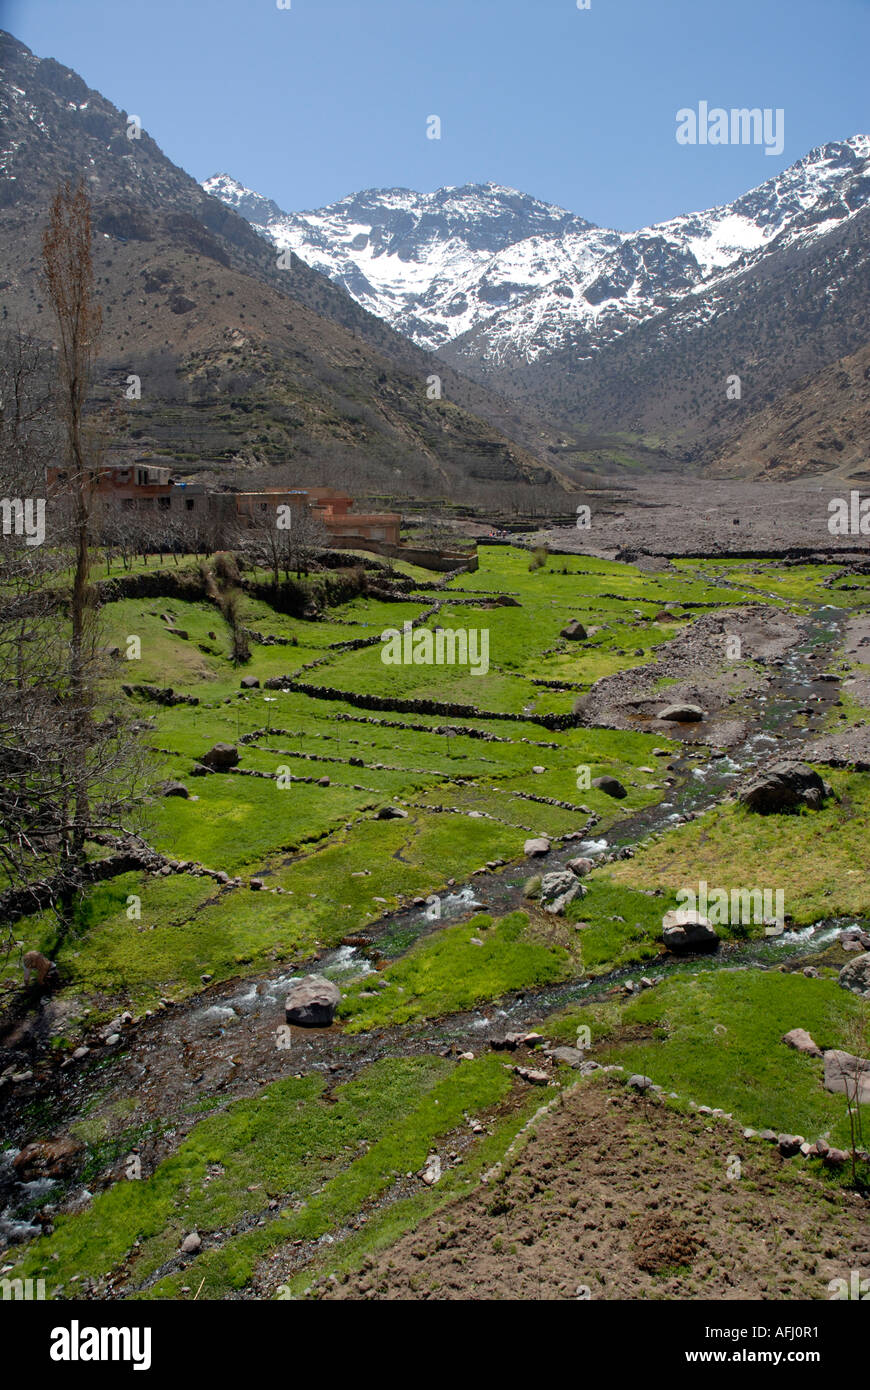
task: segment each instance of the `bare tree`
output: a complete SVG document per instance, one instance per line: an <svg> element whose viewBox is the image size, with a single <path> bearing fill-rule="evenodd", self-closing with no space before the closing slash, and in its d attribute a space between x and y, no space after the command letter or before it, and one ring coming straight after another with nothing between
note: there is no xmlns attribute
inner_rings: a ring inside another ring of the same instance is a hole
<svg viewBox="0 0 870 1390"><path fill-rule="evenodd" d="M102 317L95 299L91 241L90 205L82 182L74 191L68 183L54 197L43 239L44 275L58 328L59 414L66 436L67 486L72 512L74 559L70 604L69 701L72 737L70 748L72 813L67 829L67 848L73 866L82 863L90 814L87 751L91 738L94 698L87 670L94 651L94 594L89 582L94 473L89 464L84 411L92 381Z"/></svg>
<svg viewBox="0 0 870 1390"><path fill-rule="evenodd" d="M307 575L317 551L328 547L330 540L328 531L321 517L312 509L307 506L291 507L286 515L289 525L282 532L286 539L283 549L283 562L285 578L289 579L291 569L295 568L297 579L302 574Z"/></svg>
<svg viewBox="0 0 870 1390"><path fill-rule="evenodd" d="M101 317L94 300L89 205L83 189L63 187L54 199L44 239L44 275L57 322L53 393L46 389L45 353L21 335L3 344L0 452L6 492L42 504L45 526L40 536L14 535L3 538L0 625L0 842L0 887L34 894L35 903L58 908L61 938L71 923L75 898L86 879L86 841L96 834L124 832L131 806L141 798L139 767L121 718L107 707L106 661L99 649L96 595L90 581L95 483L101 460L99 438L86 412ZM56 487L48 491L44 469L62 456Z"/></svg>

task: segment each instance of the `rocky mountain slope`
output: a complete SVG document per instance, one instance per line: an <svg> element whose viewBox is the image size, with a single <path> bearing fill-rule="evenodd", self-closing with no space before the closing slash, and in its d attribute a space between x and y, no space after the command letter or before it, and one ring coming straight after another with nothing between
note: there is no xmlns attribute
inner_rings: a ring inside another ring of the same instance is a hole
<svg viewBox="0 0 870 1390"><path fill-rule="evenodd" d="M469 381L399 335L295 256L281 269L274 252L241 216L207 194L142 131L139 139L128 138L128 117L54 59L40 59L7 33L0 36L0 312L7 321L26 323L47 339L54 330L39 274L41 233L51 198L61 181L84 178L94 207L96 276L103 313L104 393L123 403L127 374L140 375L142 400L127 406L128 443L142 456L168 457L180 470L292 463L299 480L356 483L418 495L553 478L543 454L550 437L491 391ZM442 400L429 400L426 384L434 371L441 377Z"/></svg>
<svg viewBox="0 0 870 1390"><path fill-rule="evenodd" d="M867 449L870 438L870 344L808 378L774 404L766 406L752 416L745 428L720 451L716 464L735 473L753 473L762 465L764 477L788 479L811 469L825 470L848 479L868 479Z"/></svg>

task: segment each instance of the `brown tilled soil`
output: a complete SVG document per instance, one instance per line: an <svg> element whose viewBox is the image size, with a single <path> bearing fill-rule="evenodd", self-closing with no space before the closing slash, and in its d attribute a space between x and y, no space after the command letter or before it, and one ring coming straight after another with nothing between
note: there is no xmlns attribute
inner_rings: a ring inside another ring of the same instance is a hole
<svg viewBox="0 0 870 1390"><path fill-rule="evenodd" d="M506 1171L434 1215L343 1283L325 1285L323 1297L350 1299L528 1300L551 1299L829 1299L828 1281L870 1268L870 1225L867 1200L844 1191L801 1159L784 1160L764 1140L743 1140L741 1130L729 1122L681 1113L662 1102L601 1084L581 1082L547 1113ZM741 1160L741 1177L727 1177L734 1156Z"/></svg>

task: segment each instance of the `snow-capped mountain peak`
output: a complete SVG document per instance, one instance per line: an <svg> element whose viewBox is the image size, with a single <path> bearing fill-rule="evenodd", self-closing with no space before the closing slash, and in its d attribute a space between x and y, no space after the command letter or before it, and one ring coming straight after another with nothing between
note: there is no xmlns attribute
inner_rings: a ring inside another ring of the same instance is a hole
<svg viewBox="0 0 870 1390"><path fill-rule="evenodd" d="M599 228L577 214L493 182L447 187L425 194L402 188L363 190L320 209L290 213L223 173L205 181L203 188L237 210L279 249L287 248L340 285L362 305L427 349L452 348L451 356L506 365L546 358L570 341L585 356L642 321L744 269L773 250L828 232L870 202L870 136L860 135L814 149L794 165L728 205L684 215L629 233Z"/></svg>

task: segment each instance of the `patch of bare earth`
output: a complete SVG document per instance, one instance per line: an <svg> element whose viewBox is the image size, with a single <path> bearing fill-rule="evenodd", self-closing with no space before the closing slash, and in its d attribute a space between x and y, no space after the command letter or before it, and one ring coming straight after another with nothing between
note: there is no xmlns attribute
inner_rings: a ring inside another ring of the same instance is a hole
<svg viewBox="0 0 870 1390"><path fill-rule="evenodd" d="M782 1160L774 1148L757 1140L743 1141L739 1127L680 1112L660 1101L583 1082L541 1119L534 1136L505 1172L433 1215L342 1283L326 1285L322 1297L350 1299L526 1300L551 1299L826 1299L828 1281L870 1264L870 1230L866 1200L834 1187L800 1160Z"/></svg>

